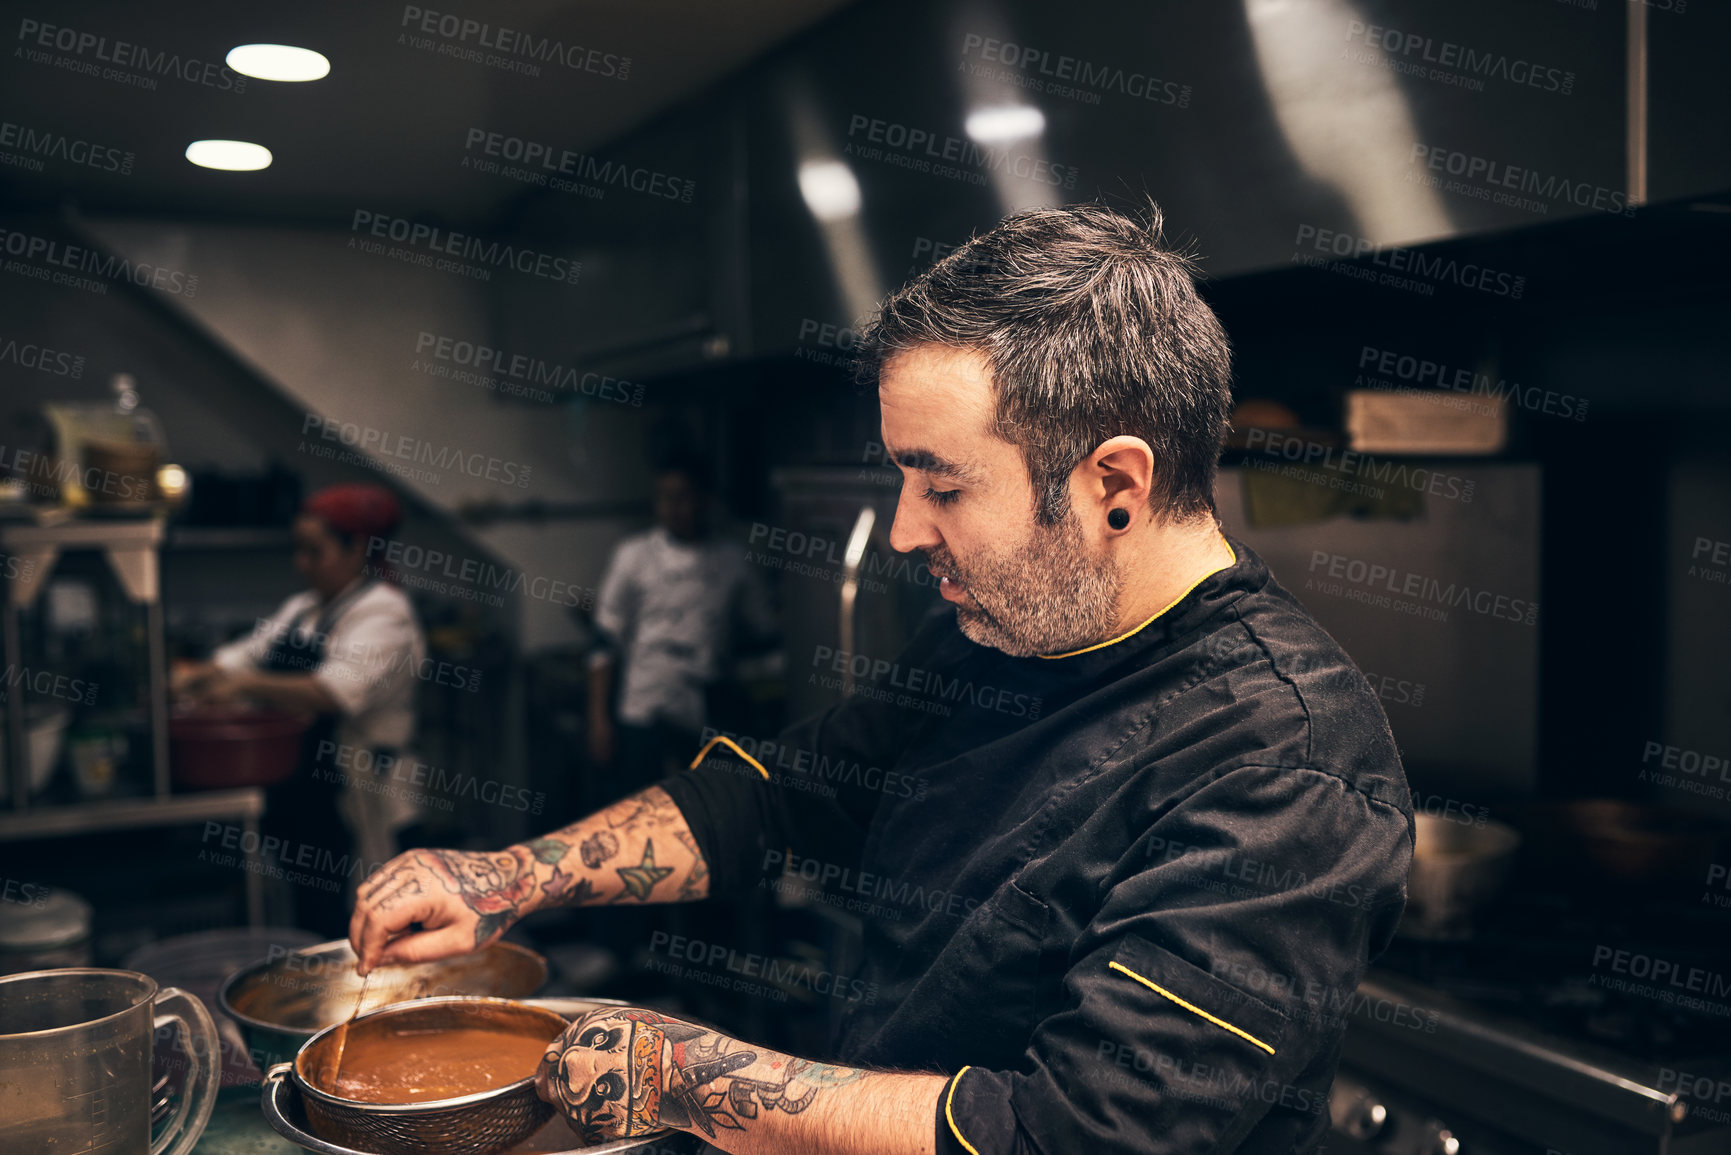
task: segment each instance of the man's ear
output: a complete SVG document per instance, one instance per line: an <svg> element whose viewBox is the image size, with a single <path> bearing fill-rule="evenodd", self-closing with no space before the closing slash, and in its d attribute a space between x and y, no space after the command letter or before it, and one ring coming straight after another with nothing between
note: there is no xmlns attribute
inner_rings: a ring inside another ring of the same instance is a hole
<svg viewBox="0 0 1731 1155"><path fill-rule="evenodd" d="M1097 517L1103 523L1112 509L1125 509L1133 524L1151 515L1150 506L1154 483L1154 453L1146 441L1136 436L1119 435L1102 442L1078 467L1083 472L1084 498L1083 515Z"/></svg>

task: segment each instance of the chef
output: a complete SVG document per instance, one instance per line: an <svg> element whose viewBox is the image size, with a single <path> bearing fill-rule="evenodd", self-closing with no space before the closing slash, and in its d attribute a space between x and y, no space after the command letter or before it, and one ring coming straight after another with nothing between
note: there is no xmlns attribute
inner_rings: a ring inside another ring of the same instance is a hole
<svg viewBox="0 0 1731 1155"><path fill-rule="evenodd" d="M706 724L729 721L709 716L709 698L723 682L735 653L773 633L774 617L764 584L738 543L711 531L708 463L692 449L674 446L656 461L654 500L656 526L619 543L604 573L593 620L598 642L589 659L589 754L597 767L613 767L613 778L633 790L654 782L689 759Z"/></svg>
<svg viewBox="0 0 1731 1155"><path fill-rule="evenodd" d="M475 948L533 909L564 904L684 901L798 877L867 899L862 967L823 985L846 1010L827 1055L797 1058L642 1008L601 1008L551 1045L537 1075L539 1092L595 1139L670 1125L725 1151L822 1153L1305 1152L1321 1143L1345 1014L1366 963L1388 944L1401 911L1413 834L1411 804L1396 748L1375 695L1345 654L1249 548L1220 532L1211 496L1230 406L1229 344L1180 257L1161 243L1158 210L1143 220L1094 204L1015 213L889 297L862 348L878 384L884 448L904 476L891 545L924 554L947 602L899 656L864 655L859 671L888 670L826 713L789 729L770 762L717 738L682 773L551 835L486 856L486 873L457 851L411 851L363 885L349 931L363 969ZM666 944L682 965L770 982L774 961L740 957L728 944Z"/></svg>
<svg viewBox="0 0 1731 1155"><path fill-rule="evenodd" d="M425 641L407 596L367 566L369 542L391 537L401 520L401 505L388 490L373 484L342 484L321 490L308 497L293 525L294 564L309 588L290 597L248 636L218 649L209 662L177 666L172 683L181 696L210 703L246 699L284 711L314 715L315 721L302 737L299 763L292 778L267 788L261 832L295 848L312 846L314 861L335 865L337 876L294 887L297 926L339 936L346 926L350 903L343 889L365 875L361 865L382 862L395 852L393 832L413 821L417 808L397 792L364 789L369 768L391 763L413 735L415 675L425 657Z"/></svg>

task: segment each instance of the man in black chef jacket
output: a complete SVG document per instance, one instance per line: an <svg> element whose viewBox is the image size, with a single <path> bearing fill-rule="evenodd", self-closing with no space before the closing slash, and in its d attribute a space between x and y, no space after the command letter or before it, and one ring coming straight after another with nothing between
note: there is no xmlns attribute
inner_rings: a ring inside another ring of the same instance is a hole
<svg viewBox="0 0 1731 1155"><path fill-rule="evenodd" d="M1217 320L1195 294L1188 264L1161 244L1158 222L1081 205L1016 213L889 297L864 346L880 392L883 446L904 474L891 544L924 553L947 601L899 656L846 655L867 676L844 703L781 734L773 759L713 740L683 773L551 835L495 853L419 850L396 859L363 886L350 929L363 968L472 950L533 909L558 905L692 900L754 886L794 864L870 900L862 970L846 979L849 1008L826 1062L795 1058L644 1009L599 1009L549 1047L536 1086L592 1139L675 1126L731 1153L1296 1152L1320 1144L1345 1013L1366 962L1386 946L1402 908L1413 834L1409 794L1385 717L1363 676L1250 549L1221 535L1210 497L1229 410L1229 347ZM760 963L710 951L685 963L750 975Z"/></svg>

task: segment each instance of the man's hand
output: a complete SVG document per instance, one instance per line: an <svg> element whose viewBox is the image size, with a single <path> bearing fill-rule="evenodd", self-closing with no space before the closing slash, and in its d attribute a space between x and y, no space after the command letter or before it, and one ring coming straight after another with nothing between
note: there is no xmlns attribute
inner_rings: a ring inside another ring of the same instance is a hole
<svg viewBox="0 0 1731 1155"><path fill-rule="evenodd" d="M550 1044L536 1072L536 1088L590 1144L639 1136L666 1126L699 1135L727 1152L783 1151L931 1155L931 1120L944 1079L934 1075L896 1075L817 1063L747 1044L709 1029L641 1008L605 1007L586 1014Z"/></svg>
<svg viewBox="0 0 1731 1155"><path fill-rule="evenodd" d="M500 852L480 853L451 850L414 850L393 859L361 885L348 933L363 976L378 965L426 961L475 950L494 942L532 906L538 884L531 852L516 845ZM412 924L419 924L419 930L408 933Z"/></svg>

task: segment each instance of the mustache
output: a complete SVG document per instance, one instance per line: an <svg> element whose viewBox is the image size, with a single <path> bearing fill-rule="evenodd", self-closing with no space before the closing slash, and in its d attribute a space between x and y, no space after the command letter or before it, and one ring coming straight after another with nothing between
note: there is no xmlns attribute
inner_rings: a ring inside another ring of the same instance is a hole
<svg viewBox="0 0 1731 1155"><path fill-rule="evenodd" d="M941 546L932 550L924 551L928 571L935 577L948 577L960 581L961 571L950 552Z"/></svg>

